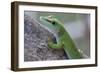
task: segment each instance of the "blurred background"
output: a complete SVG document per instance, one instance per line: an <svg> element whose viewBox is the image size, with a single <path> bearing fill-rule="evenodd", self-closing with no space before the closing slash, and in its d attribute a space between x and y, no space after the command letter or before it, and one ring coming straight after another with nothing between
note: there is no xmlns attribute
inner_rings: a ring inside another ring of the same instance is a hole
<svg viewBox="0 0 100 73"><path fill-rule="evenodd" d="M86 56L90 57L90 15L89 14L85 14L73 13L62 13L56 12L58 13L52 12L43 12L29 11L25 11L24 13L29 16L33 19L40 23L40 18L39 20L40 16L46 16L53 15L63 23L66 29L67 30L74 41L76 45L80 50L81 48L81 50Z"/></svg>

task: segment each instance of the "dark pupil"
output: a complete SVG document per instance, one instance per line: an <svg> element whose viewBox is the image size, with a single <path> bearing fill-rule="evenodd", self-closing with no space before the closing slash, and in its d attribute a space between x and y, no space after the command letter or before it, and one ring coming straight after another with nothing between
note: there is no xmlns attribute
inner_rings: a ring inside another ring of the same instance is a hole
<svg viewBox="0 0 100 73"><path fill-rule="evenodd" d="M55 22L52 22L52 24L55 24Z"/></svg>

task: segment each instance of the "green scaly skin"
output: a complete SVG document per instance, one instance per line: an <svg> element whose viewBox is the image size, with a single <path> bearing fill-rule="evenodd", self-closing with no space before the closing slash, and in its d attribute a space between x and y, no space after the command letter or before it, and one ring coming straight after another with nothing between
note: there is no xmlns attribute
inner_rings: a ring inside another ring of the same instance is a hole
<svg viewBox="0 0 100 73"><path fill-rule="evenodd" d="M63 25L58 19L53 16L41 16L40 18L41 24L42 22L44 26L45 26L51 30L57 31L58 38L56 39L58 39L57 43L53 43L49 38L48 45L49 47L55 49L64 48L65 51L69 58L70 59L79 59L83 58L81 53L80 53L78 49L74 43L74 42L68 33L65 29Z"/></svg>

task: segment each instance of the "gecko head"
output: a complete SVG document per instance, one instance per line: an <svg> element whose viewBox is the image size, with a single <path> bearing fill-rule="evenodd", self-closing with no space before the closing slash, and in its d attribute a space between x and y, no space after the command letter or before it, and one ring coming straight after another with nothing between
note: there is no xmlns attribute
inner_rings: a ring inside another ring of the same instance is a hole
<svg viewBox="0 0 100 73"><path fill-rule="evenodd" d="M59 31L59 29L61 26L61 25L55 16L51 15L49 16L41 16L40 19L41 23L45 26L51 30Z"/></svg>

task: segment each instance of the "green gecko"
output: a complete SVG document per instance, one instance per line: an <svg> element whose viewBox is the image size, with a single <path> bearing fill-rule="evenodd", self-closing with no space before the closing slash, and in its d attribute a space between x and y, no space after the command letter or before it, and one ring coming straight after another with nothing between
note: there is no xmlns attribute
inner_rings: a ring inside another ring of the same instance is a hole
<svg viewBox="0 0 100 73"><path fill-rule="evenodd" d="M48 46L51 48L55 49L64 48L64 50L68 56L69 59L79 59L83 58L82 54L81 53L74 43L74 42L70 36L69 34L64 27L64 24L59 21L56 17L51 15L52 16L40 16L40 20L43 24L42 25L46 26L48 28L52 31L52 29L55 33L53 34L56 34L57 38L56 36L57 42L58 43L52 43L54 42L49 39L48 42Z"/></svg>

